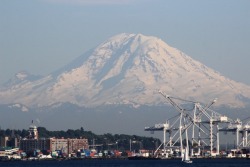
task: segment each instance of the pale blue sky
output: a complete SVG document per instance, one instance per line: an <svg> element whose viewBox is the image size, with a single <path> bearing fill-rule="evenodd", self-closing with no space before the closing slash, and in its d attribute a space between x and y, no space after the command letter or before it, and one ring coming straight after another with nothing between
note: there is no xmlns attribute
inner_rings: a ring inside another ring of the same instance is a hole
<svg viewBox="0 0 250 167"><path fill-rule="evenodd" d="M170 45L184 52L193 58L223 74L231 79L250 85L250 69L249 65L250 61L250 0L0 0L0 84L6 81L19 71L25 70L33 74L38 74L45 75L68 63L88 50L98 45L105 40L112 36L123 32L134 33L141 33L147 35L156 36L160 38Z"/></svg>

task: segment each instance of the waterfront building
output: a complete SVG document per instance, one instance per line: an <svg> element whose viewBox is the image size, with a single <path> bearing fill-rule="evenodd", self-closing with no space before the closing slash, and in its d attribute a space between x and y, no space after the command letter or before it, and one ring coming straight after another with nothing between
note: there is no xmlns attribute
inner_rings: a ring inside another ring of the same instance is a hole
<svg viewBox="0 0 250 167"><path fill-rule="evenodd" d="M50 150L50 140L48 139L22 139L20 142L20 149L27 153L30 153L36 150Z"/></svg>
<svg viewBox="0 0 250 167"><path fill-rule="evenodd" d="M68 153L76 152L82 149L89 149L88 140L89 139L81 138L79 139L68 139Z"/></svg>
<svg viewBox="0 0 250 167"><path fill-rule="evenodd" d="M68 149L68 139L61 138L61 139L54 138L50 138L50 151L52 151L52 152L60 150L62 153L69 154Z"/></svg>
<svg viewBox="0 0 250 167"><path fill-rule="evenodd" d="M0 157L10 156L13 155L13 154L18 152L19 150L19 148L4 147L0 148Z"/></svg>
<svg viewBox="0 0 250 167"><path fill-rule="evenodd" d="M59 151L67 155L82 149L89 149L88 140L84 138L78 139L66 139L62 138L60 139L54 138L50 138L48 139L22 139L20 142L20 149L27 153L31 153L35 151L35 150L48 151L48 150L52 152L57 151Z"/></svg>

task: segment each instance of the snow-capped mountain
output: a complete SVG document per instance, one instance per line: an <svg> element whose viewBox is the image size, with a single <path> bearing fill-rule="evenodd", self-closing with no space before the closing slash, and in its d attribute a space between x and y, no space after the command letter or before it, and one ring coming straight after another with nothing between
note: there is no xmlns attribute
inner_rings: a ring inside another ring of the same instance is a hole
<svg viewBox="0 0 250 167"><path fill-rule="evenodd" d="M244 107L250 100L250 86L230 80L219 73L193 59L177 49L170 46L160 39L152 36L145 36L141 34L128 34L124 33L112 37L94 49L86 53L66 66L47 76L33 80L25 80L26 76L21 76L23 82L17 82L1 89L0 92L1 103L20 103L29 106L47 106L56 103L68 102L82 106L92 107L107 104L131 104L135 107L142 105L156 105L166 103L166 100L157 93L159 89L171 95L186 99L197 100L205 103L210 101L215 98L219 98L217 105L224 105L234 107Z"/></svg>

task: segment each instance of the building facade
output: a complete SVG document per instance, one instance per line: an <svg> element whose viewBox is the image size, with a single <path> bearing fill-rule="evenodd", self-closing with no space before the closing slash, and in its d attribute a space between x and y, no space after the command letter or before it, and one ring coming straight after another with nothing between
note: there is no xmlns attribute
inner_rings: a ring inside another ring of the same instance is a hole
<svg viewBox="0 0 250 167"><path fill-rule="evenodd" d="M84 138L79 138L81 139L68 139L68 153L77 152L78 150L85 149L89 149L88 140Z"/></svg>
<svg viewBox="0 0 250 167"><path fill-rule="evenodd" d="M47 151L53 152L55 151L59 151L67 155L82 149L89 149L88 140L84 138L78 139L65 139L63 138L59 139L53 138L49 138L51 139L22 139L20 142L20 149L27 153L31 153L36 150Z"/></svg>
<svg viewBox="0 0 250 167"><path fill-rule="evenodd" d="M60 150L62 153L69 154L68 149L68 139L60 138L62 139L51 138L50 141L50 151L54 152L55 151Z"/></svg>
<svg viewBox="0 0 250 167"><path fill-rule="evenodd" d="M39 150L50 150L50 139L22 139L20 142L20 149L27 153L34 152L32 151Z"/></svg>

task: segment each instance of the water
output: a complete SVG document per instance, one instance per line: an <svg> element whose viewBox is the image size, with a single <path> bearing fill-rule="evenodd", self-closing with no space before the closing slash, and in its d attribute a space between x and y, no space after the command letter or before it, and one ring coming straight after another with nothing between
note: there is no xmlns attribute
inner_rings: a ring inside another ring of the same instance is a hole
<svg viewBox="0 0 250 167"><path fill-rule="evenodd" d="M183 167L187 166L194 167L249 167L250 165L250 159L193 159L193 163L191 164L186 164L177 159L173 160L79 160L57 161L18 161L0 162L0 167L58 167L56 166L65 167Z"/></svg>

